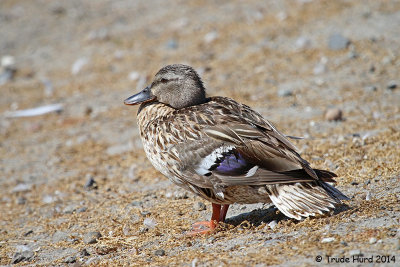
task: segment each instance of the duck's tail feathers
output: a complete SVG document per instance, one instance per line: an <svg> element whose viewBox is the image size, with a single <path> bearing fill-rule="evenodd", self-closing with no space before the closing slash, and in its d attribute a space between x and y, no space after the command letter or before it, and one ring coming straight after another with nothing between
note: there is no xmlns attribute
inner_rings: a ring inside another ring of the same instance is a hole
<svg viewBox="0 0 400 267"><path fill-rule="evenodd" d="M314 182L302 182L290 184L283 184L267 185L267 191L271 200L274 204L282 213L291 218L294 218L300 220L304 217L314 216L318 214L323 214L333 209L336 205L341 203L341 200L347 200L348 198L338 190L329 184L322 181L316 181Z"/></svg>
<svg viewBox="0 0 400 267"><path fill-rule="evenodd" d="M332 185L329 183L322 181L318 181L318 184L327 191L329 195L334 198L340 201L341 200L350 200L350 198L345 195Z"/></svg>

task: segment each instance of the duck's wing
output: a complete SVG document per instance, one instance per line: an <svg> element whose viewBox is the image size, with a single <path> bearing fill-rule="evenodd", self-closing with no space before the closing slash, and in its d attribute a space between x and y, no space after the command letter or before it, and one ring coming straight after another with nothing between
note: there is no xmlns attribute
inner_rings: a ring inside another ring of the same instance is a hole
<svg viewBox="0 0 400 267"><path fill-rule="evenodd" d="M194 160L192 166L187 171L194 172L212 183L214 187L223 187L235 185L258 185L301 182L320 180L331 182L336 175L328 171L314 170L310 167L309 163L298 154L294 145L269 122L256 112L247 106L238 103L228 98L212 98L207 108L212 111L212 122L202 126L202 131L206 136L202 139L208 138L207 145L197 150L197 155L201 155L199 160Z"/></svg>

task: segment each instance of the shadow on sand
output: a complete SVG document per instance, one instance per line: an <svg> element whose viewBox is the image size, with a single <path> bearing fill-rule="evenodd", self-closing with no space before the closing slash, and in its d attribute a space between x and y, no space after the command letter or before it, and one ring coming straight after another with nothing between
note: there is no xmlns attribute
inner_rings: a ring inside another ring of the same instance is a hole
<svg viewBox="0 0 400 267"><path fill-rule="evenodd" d="M267 224L274 220L278 222L284 220L292 220L288 217L281 213L275 206L271 206L265 209L256 209L250 212L243 213L226 219L225 223L237 226L246 221L251 225L257 227L263 223ZM342 204L337 206L334 210L332 210L331 214L336 215L348 210L353 209L346 204ZM292 219L296 222L297 220ZM325 215L328 216L330 215Z"/></svg>

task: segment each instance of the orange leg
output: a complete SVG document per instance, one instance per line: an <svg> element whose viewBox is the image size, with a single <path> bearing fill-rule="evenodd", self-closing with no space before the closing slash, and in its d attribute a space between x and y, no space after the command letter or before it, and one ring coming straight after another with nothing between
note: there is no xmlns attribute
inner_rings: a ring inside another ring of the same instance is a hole
<svg viewBox="0 0 400 267"><path fill-rule="evenodd" d="M195 223L192 226L192 231L188 232L187 235L194 236L194 235L203 234L207 234L213 232L216 227L220 221L224 221L229 207L229 205L223 205L221 210L221 205L213 203L212 204L212 210L213 208L212 216L210 221L203 221Z"/></svg>
<svg viewBox="0 0 400 267"><path fill-rule="evenodd" d="M222 209L220 215L219 221L224 222L229 208L229 204L224 204L226 205L222 205Z"/></svg>

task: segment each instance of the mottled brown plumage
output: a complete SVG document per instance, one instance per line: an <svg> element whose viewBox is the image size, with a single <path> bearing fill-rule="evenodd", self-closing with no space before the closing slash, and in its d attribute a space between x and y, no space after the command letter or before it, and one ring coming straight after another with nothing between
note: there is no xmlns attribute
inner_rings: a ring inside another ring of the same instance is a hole
<svg viewBox="0 0 400 267"><path fill-rule="evenodd" d="M205 97L205 90L199 76L191 67L183 65L169 65L158 71L151 86L145 88L142 92L127 99L126 104L141 104L137 117L140 132L146 154L154 167L176 184L213 203L213 220L224 220L229 204L244 203L272 202L287 216L299 219L328 211L347 197L329 184L336 175L328 171L312 169L307 161L302 159L288 139L258 113L247 106L225 97ZM219 206L224 205L221 212Z"/></svg>

